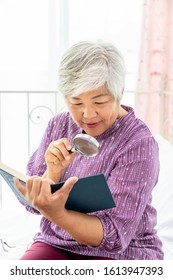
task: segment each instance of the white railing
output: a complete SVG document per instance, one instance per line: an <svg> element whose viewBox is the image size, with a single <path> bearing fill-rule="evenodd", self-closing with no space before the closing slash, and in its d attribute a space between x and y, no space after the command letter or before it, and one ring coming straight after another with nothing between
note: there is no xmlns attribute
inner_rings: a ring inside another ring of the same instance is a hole
<svg viewBox="0 0 173 280"><path fill-rule="evenodd" d="M43 129L46 125L48 120L54 115L63 110L64 110L65 106L61 95L59 97L56 91L0 91L0 161L3 157L3 144L4 142L8 145L9 138L3 140L8 134L11 129L14 131L14 125L16 125L16 129L20 132L24 131L25 135L25 139L27 139L27 153L29 156L32 149L32 138L36 139L37 137L34 130L37 125L37 134L40 135ZM9 139L16 139L19 138L15 135Z"/></svg>
<svg viewBox="0 0 173 280"><path fill-rule="evenodd" d="M65 104L63 99L61 95L58 95L56 91L0 91L0 161L1 161L20 171L25 172L26 165L28 158L37 147L38 146L44 131L50 118L59 112L65 110ZM3 181L0 177L0 206L2 199L2 191Z"/></svg>
<svg viewBox="0 0 173 280"><path fill-rule="evenodd" d="M60 112L66 110L65 102L62 96L55 91L0 91L0 161L1 161L21 171L25 172L26 165L28 158L38 146L44 131L50 118ZM152 94L156 94L159 98L160 108L159 133L163 135L164 128L169 122L171 140L173 137L173 120L171 119L164 120L164 96L173 96L173 93L167 92L153 91ZM126 90L124 94L124 100L123 104L127 104L134 107L135 103L135 91ZM151 94L150 91L137 92L142 95ZM2 189L0 184L0 202L1 204L2 193ZM1 177L0 182L1 184Z"/></svg>

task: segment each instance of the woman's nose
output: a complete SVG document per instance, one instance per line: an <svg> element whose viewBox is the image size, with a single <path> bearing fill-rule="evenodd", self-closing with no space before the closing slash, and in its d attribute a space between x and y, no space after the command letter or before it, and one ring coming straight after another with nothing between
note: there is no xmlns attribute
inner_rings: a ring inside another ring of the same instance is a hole
<svg viewBox="0 0 173 280"><path fill-rule="evenodd" d="M90 106L88 106L84 108L83 111L83 117L85 117L85 118L89 119L93 118L97 116L97 113L94 107Z"/></svg>

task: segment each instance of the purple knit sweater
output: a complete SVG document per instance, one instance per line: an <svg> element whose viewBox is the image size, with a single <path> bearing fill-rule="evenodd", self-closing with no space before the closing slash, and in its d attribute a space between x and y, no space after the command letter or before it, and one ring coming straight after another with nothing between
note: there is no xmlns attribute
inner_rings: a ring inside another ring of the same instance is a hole
<svg viewBox="0 0 173 280"><path fill-rule="evenodd" d="M71 176L83 177L100 173L104 173L110 189L116 203L116 208L90 213L90 215L96 215L100 220L103 226L104 234L103 240L99 246L95 247L84 245L77 242L65 231L43 217L40 226L40 232L35 235L34 240L43 242L80 254L94 256L101 256L119 260L138 259L163 259L162 244L158 237L155 229L156 223L156 211L151 204L152 199L151 194L153 188L157 183L159 171L158 146L151 134L149 130L143 122L136 118L132 108L123 106L128 112L128 114L115 121L109 129L96 138L100 145L99 154L93 158L89 158L76 154L75 158L71 165L67 168L61 180L65 180ZM42 175L46 168L44 154L50 142L65 137L69 139L71 143L75 135L82 132L80 128L75 124L68 112L63 112L51 119L44 134L39 147L31 157L28 163L27 170L29 175ZM32 208L27 207L27 211L34 212Z"/></svg>

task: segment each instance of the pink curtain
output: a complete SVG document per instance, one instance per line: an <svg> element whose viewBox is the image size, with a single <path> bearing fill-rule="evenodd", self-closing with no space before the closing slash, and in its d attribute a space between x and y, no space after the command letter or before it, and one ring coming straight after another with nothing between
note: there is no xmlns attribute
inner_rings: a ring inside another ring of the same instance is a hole
<svg viewBox="0 0 173 280"><path fill-rule="evenodd" d="M173 0L144 0L143 5L143 17L141 34L141 45L138 76L137 87L137 91L135 103L135 108L137 116L143 120L149 127L154 136L159 133L173 143Z"/></svg>

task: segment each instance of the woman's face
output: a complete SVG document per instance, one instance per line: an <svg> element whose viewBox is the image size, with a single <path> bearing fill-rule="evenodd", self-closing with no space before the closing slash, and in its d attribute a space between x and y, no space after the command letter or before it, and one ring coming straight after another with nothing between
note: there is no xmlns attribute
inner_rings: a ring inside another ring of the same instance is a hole
<svg viewBox="0 0 173 280"><path fill-rule="evenodd" d="M67 102L70 114L76 124L84 130L88 134L95 137L101 134L109 128L113 124L115 120L119 118L127 112L121 107L119 102L111 95L105 86L104 86L94 90L90 91L86 93L81 94L76 97L67 97Z"/></svg>

